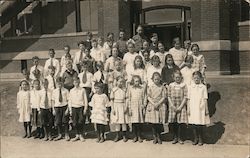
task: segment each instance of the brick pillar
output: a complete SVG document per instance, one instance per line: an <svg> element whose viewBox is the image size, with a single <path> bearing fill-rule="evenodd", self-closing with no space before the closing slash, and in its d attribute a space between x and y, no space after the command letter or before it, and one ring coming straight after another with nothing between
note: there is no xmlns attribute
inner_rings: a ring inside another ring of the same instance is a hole
<svg viewBox="0 0 250 158"><path fill-rule="evenodd" d="M115 35L115 39L119 38L118 37L119 30L120 28L124 28L126 32L130 35L130 2L128 2L121 0L111 0L105 1L107 0L101 0L99 4L98 17L98 25L99 35L103 36L106 38L107 33L109 32L113 32Z"/></svg>
<svg viewBox="0 0 250 158"><path fill-rule="evenodd" d="M229 16L229 1L200 1L201 17L200 23L201 31L200 38L201 44L200 42L201 52L202 50L208 66L207 71L209 71L218 74L231 74L230 67L230 59L231 47L230 34L229 27L230 29Z"/></svg>

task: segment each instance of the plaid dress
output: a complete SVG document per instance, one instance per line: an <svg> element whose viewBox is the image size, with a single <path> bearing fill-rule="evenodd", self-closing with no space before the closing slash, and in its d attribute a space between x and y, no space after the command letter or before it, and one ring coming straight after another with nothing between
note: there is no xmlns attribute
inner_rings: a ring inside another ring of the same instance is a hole
<svg viewBox="0 0 250 158"><path fill-rule="evenodd" d="M168 96L171 100L173 104L173 106L178 107L182 102L184 98L187 98L187 87L184 83L178 84L174 82L170 84L168 90ZM168 122L171 123L177 122L178 123L187 123L187 108L185 104L181 111L177 113L170 107L169 108L169 113Z"/></svg>
<svg viewBox="0 0 250 158"><path fill-rule="evenodd" d="M154 107L155 106L151 103L149 101L146 109L145 122L152 123L158 123L156 124L162 123L166 123L166 104L165 106L164 102L160 105L159 110L155 110ZM154 84L148 88L147 95L149 99L149 96L151 100L155 103L159 102L162 98L165 98L167 94L166 89L164 86L161 86L159 87Z"/></svg>
<svg viewBox="0 0 250 158"><path fill-rule="evenodd" d="M133 116L129 116L129 122L132 123L142 123L144 122L144 118L143 107L146 106L147 100L146 96L145 89L144 87L138 87L130 86L132 87L128 88L128 94L127 92L128 98L128 108L130 113L131 111L132 115Z"/></svg>

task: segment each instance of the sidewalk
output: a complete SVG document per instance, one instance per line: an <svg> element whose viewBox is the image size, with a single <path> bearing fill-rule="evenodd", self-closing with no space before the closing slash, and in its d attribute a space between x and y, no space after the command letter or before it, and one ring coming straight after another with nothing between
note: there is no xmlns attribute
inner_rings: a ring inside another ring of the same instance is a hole
<svg viewBox="0 0 250 158"><path fill-rule="evenodd" d="M134 143L130 140L126 143L122 142L122 141L115 143L109 140L101 144L96 143L94 139L88 139L84 142L66 142L63 140L56 142L45 142L41 140L27 139L23 139L19 137L1 137L1 157L4 158L78 158L83 157L106 158L110 157L121 158L131 158L129 157L138 158L143 158L144 157L151 158L155 157L158 158L162 157L167 158L210 158L249 158L249 152L250 148L246 145L213 145L193 146L190 141L183 145L178 144L173 146L170 142L165 142L161 145L157 144L156 145L152 144L152 141L145 141L142 143Z"/></svg>

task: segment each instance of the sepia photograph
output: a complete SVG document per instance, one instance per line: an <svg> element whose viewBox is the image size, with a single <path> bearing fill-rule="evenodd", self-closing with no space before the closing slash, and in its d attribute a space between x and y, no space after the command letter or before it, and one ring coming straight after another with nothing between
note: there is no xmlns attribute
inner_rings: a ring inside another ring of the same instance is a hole
<svg viewBox="0 0 250 158"><path fill-rule="evenodd" d="M250 0L0 0L0 158L250 158Z"/></svg>

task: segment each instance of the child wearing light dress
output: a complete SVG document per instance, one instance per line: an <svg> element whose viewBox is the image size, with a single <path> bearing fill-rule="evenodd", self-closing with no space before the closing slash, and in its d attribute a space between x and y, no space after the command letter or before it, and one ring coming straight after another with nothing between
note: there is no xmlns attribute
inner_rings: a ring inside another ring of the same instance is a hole
<svg viewBox="0 0 250 158"><path fill-rule="evenodd" d="M118 60L116 62L115 60L114 66L114 68L115 66L114 71L110 72L108 76L109 76L108 81L109 90L112 90L116 85L117 80L116 80L120 75L126 82L127 80L127 74L125 70L123 68L122 61Z"/></svg>
<svg viewBox="0 0 250 158"><path fill-rule="evenodd" d="M102 143L106 140L104 138L105 126L108 125L109 118L108 117L108 108L110 107L109 102L108 96L107 95L103 93L103 83L99 82L94 83L95 93L93 96L89 105L92 107L91 116L90 118L92 123L94 123L95 129L97 134L97 138L96 142L98 143Z"/></svg>
<svg viewBox="0 0 250 158"><path fill-rule="evenodd" d="M139 55L138 54L135 58L133 67L133 71L130 71L130 74L128 74L128 82L131 82L132 78L132 76L136 75L140 76L141 79L143 84L145 85L143 86L146 86L147 78L147 76L145 66L143 62L143 60L141 56Z"/></svg>
<svg viewBox="0 0 250 158"><path fill-rule="evenodd" d="M127 102L129 113L129 120L132 125L132 131L134 136L133 141L133 142L137 142L138 140L141 144L143 141L143 140L141 136L142 127L142 123L144 123L145 110L147 102L147 99L145 89L142 85L142 83L141 79L138 75L134 75L132 78L129 89L128 87L127 99L128 97Z"/></svg>
<svg viewBox="0 0 250 158"><path fill-rule="evenodd" d="M204 80L205 80L205 72L206 68L205 59L203 55L201 54L199 50L200 50L198 44L193 44L191 47L191 49L193 53L192 58L193 56L193 62L192 66L195 71L200 71Z"/></svg>
<svg viewBox="0 0 250 158"><path fill-rule="evenodd" d="M193 77L194 83L189 86L188 91L188 97L187 95L188 101L188 112L187 110L188 116L188 122L192 127L194 136L193 145L199 144L197 145L203 145L203 133L204 127L210 123L210 122L207 99L208 99L207 87L201 82L202 80L202 76L201 72L197 71L193 73Z"/></svg>
<svg viewBox="0 0 250 158"><path fill-rule="evenodd" d="M160 64L161 64L159 56L155 55L151 58L151 63L152 65L148 67L147 72L147 82L149 87L152 83L153 84L152 76L154 72L162 73L160 72L162 72L162 68Z"/></svg>
<svg viewBox="0 0 250 158"><path fill-rule="evenodd" d="M168 97L169 111L169 115L168 120L171 133L173 133L173 140L172 144L175 144L179 142L180 144L184 144L183 136L185 123L186 125L187 123L187 112L186 108L187 96L187 86L182 81L182 76L180 72L178 70L174 72L174 82L170 83L169 87L168 88Z"/></svg>
<svg viewBox="0 0 250 158"><path fill-rule="evenodd" d="M111 52L112 54L112 56L107 59L105 65L104 69L106 72L110 72L114 71L115 67L115 61L119 60L123 60L119 57L118 56L118 49L115 47L113 47Z"/></svg>
<svg viewBox="0 0 250 158"><path fill-rule="evenodd" d="M126 90L125 81L123 77L121 76L119 76L115 79L117 80L116 85L117 86L113 88L110 94L111 108L111 123L114 124L115 124L116 136L114 140L114 142L115 142L119 141L120 137L119 136L119 132L122 131L122 133L123 141L126 142L127 141L126 130L127 132L128 116L128 112L126 102Z"/></svg>
<svg viewBox="0 0 250 158"><path fill-rule="evenodd" d="M29 85L28 81L24 80L20 81L21 89L17 94L17 107L19 115L19 122L22 122L24 126L25 134L23 137L24 138L30 138L31 136L31 114L32 112L31 107L30 96Z"/></svg>
<svg viewBox="0 0 250 158"><path fill-rule="evenodd" d="M130 42L128 44L128 49L129 53L128 51L124 56L123 60L125 67L125 71L126 69L127 74L131 74L131 71L133 71L133 66L135 58L138 54L134 51L135 47L134 43Z"/></svg>
<svg viewBox="0 0 250 158"><path fill-rule="evenodd" d="M180 69L184 66L184 62L186 55L186 54L183 48L181 48L180 38L178 37L177 37L173 39L173 43L174 47L169 50L169 55L170 53L173 57L175 63Z"/></svg>
<svg viewBox="0 0 250 158"><path fill-rule="evenodd" d="M162 141L160 135L161 131L160 128L162 124L166 123L166 115L165 111L166 111L165 103L165 99L167 94L166 89L161 83L161 77L160 73L156 72L154 72L152 76L153 83L147 90L147 94L148 104L146 108L145 122L147 122L151 124L152 126L153 138L154 136L153 144L162 144Z"/></svg>
<svg viewBox="0 0 250 158"><path fill-rule="evenodd" d="M165 63L165 57L168 53L169 52L165 51L165 48L162 42L160 40L158 43L158 52L154 53L156 54L153 54L159 56L161 64L160 64L162 68L164 67Z"/></svg>
<svg viewBox="0 0 250 158"><path fill-rule="evenodd" d="M183 82L188 86L193 82L192 77L193 79L192 75L195 71L196 70L192 67L193 61L194 61L193 56L188 55L187 57L186 55L185 62L185 67L184 67L180 70L182 74L183 78Z"/></svg>

